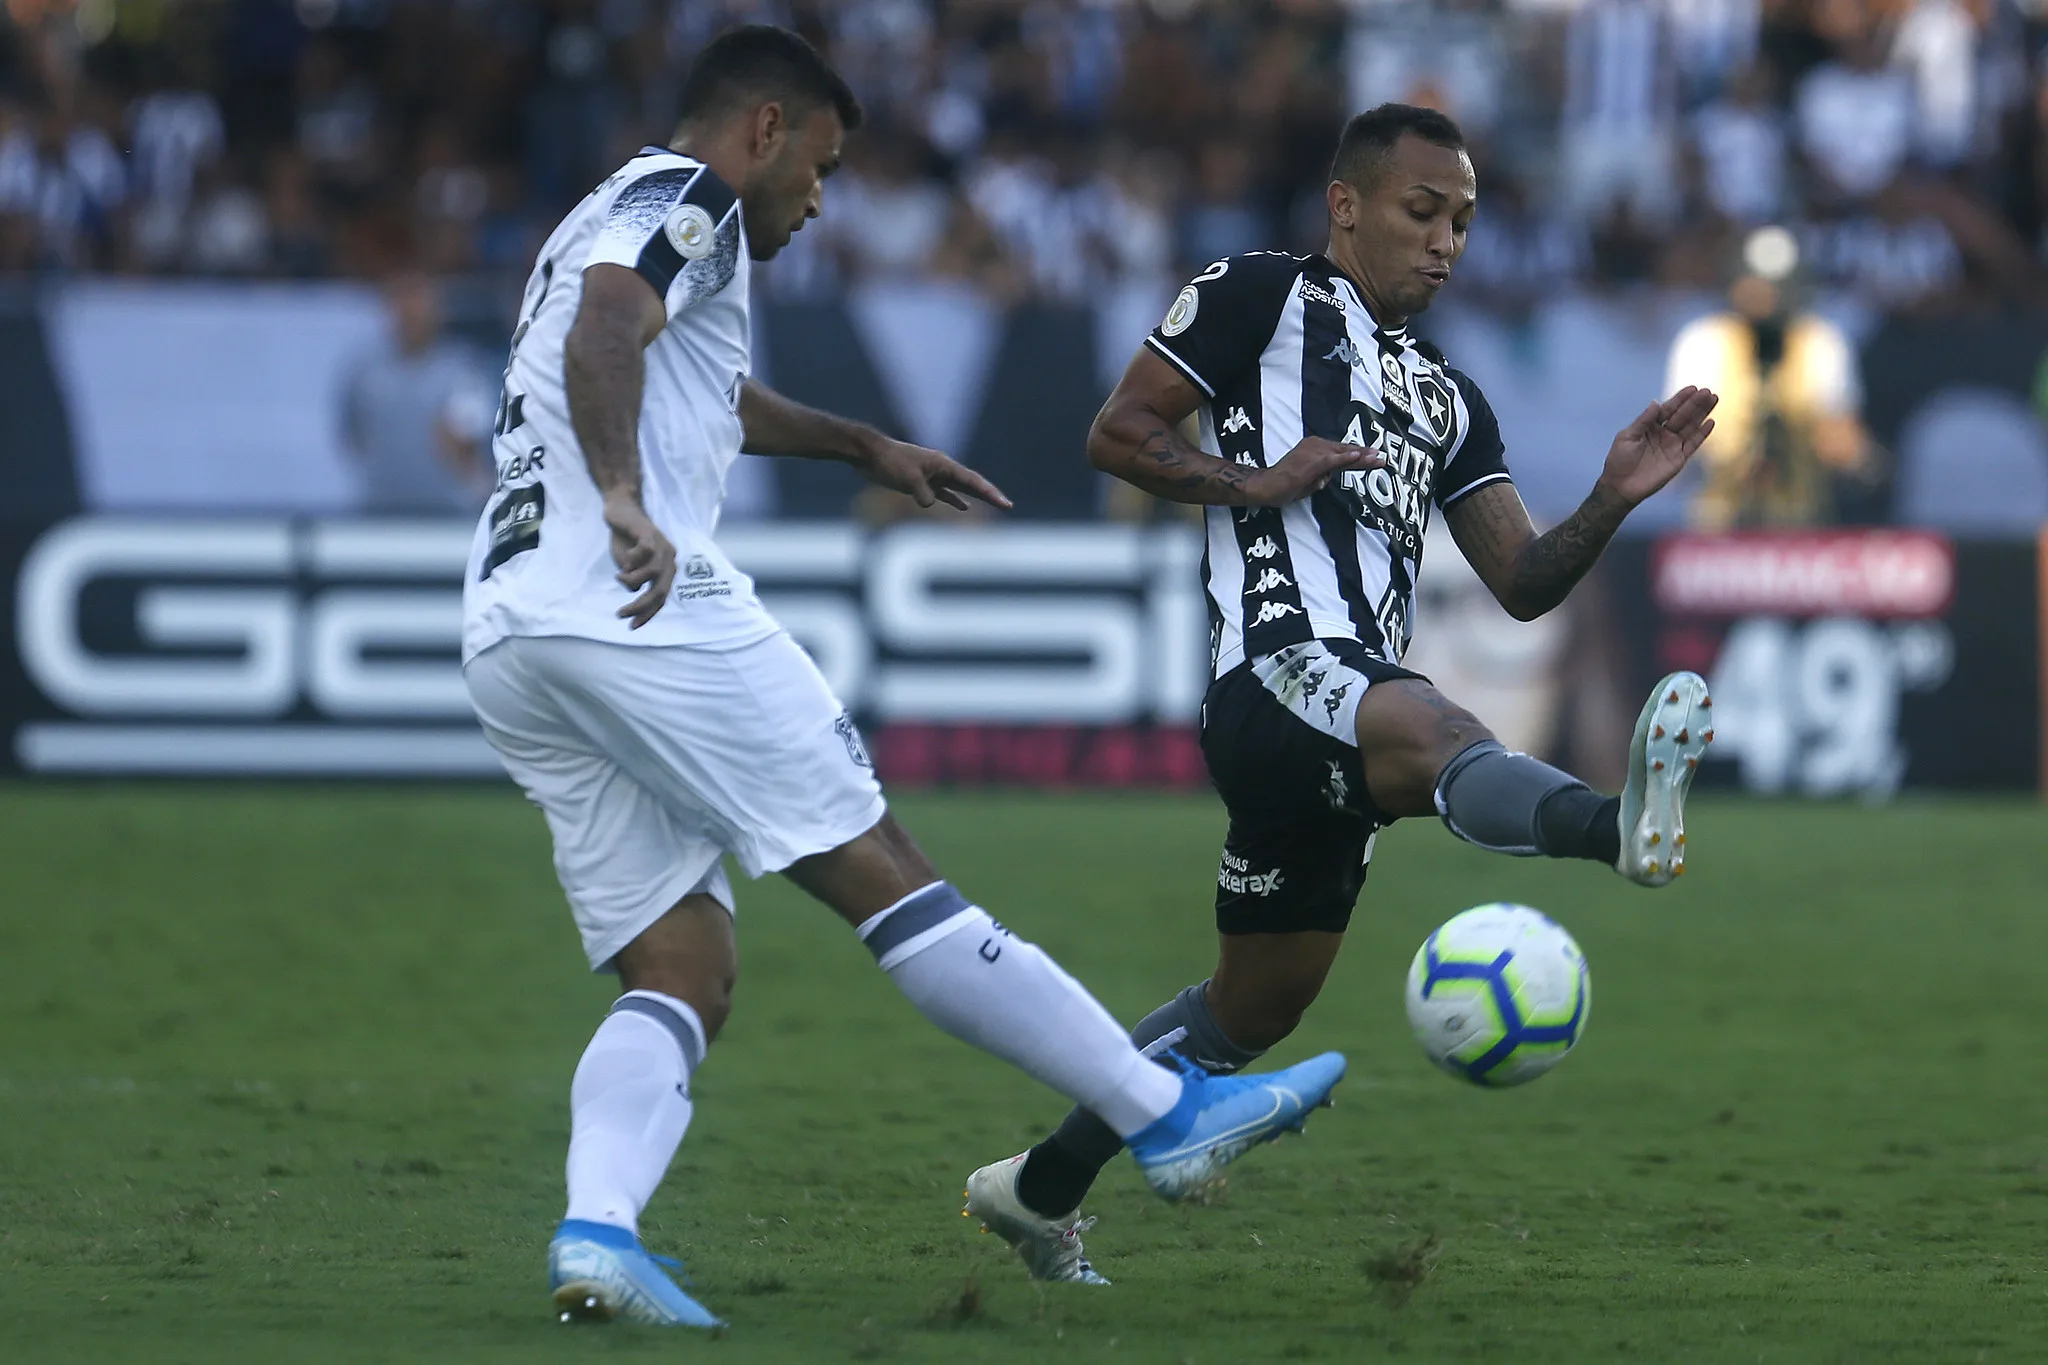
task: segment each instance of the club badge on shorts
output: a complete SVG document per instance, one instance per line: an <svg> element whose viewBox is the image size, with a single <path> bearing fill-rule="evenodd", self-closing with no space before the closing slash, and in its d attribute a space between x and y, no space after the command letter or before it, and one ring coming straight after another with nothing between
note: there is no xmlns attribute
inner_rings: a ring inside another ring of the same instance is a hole
<svg viewBox="0 0 2048 1365"><path fill-rule="evenodd" d="M700 259L709 253L714 245L716 226L708 211L699 205L685 202L671 212L664 225L664 231L670 243L685 261Z"/></svg>
<svg viewBox="0 0 2048 1365"><path fill-rule="evenodd" d="M835 722L834 728L844 742L850 759L858 766L872 769L875 765L851 716L843 713Z"/></svg>

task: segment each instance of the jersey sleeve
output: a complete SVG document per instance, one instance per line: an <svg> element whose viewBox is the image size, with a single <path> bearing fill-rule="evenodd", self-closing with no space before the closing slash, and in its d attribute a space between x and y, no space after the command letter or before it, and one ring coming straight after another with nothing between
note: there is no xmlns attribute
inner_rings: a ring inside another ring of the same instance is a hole
<svg viewBox="0 0 2048 1365"><path fill-rule="evenodd" d="M726 287L736 271L740 244L740 216L735 193L706 167L672 167L649 172L625 183L617 192L596 235L585 267L608 262L635 270L658 292L670 317Z"/></svg>
<svg viewBox="0 0 2048 1365"><path fill-rule="evenodd" d="M1477 384L1460 371L1448 370L1467 413L1458 438L1448 453L1435 485L1434 498L1439 508L1447 508L1478 489L1494 483L1512 482L1505 458L1505 449L1497 418Z"/></svg>
<svg viewBox="0 0 2048 1365"><path fill-rule="evenodd" d="M1218 260L1201 271L1180 292L1161 324L1146 337L1146 344L1211 398L1246 368L1255 364L1270 340L1286 300L1301 271L1300 262L1285 253L1255 253Z"/></svg>

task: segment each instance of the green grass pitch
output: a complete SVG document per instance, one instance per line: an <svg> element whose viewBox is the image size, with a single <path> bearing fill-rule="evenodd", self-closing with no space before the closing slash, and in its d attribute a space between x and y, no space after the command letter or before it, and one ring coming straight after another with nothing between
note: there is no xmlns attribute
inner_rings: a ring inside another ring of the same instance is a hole
<svg viewBox="0 0 2048 1365"><path fill-rule="evenodd" d="M1645 893L1591 867L1488 858L1422 821L1390 831L1327 995L1275 1060L1341 1047L1353 1061L1336 1109L1237 1167L1220 1207L1164 1206L1120 1163L1091 1202L1090 1251L1116 1288L1039 1290L957 1211L965 1172L1024 1146L1063 1112L1057 1097L926 1027L873 968L851 934L780 881L742 888L739 1008L696 1083L696 1124L646 1223L653 1248L689 1257L701 1296L735 1323L726 1340L553 1324L543 1290L542 1244L559 1212L567 1078L609 992L583 971L538 816L506 790L184 788L0 788L0 1359L11 1361L1198 1361L2036 1361L2048 1359L2048 1104L2043 1085L2048 813L2034 803L1914 802L1887 808L1715 802L1695 809L1692 875L1666 892ZM905 799L898 810L953 879L1133 1018L1206 970L1219 810L1207 799L956 797ZM1594 1005L1579 1054L1529 1089L1482 1093L1432 1071L1407 1036L1400 994L1408 959L1431 926L1466 904L1524 899L1564 920L1589 953Z"/></svg>

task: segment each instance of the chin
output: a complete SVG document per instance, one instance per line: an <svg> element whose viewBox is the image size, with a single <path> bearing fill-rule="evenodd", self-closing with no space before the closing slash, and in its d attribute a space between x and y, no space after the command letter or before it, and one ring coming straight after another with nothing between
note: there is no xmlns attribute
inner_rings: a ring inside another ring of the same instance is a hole
<svg viewBox="0 0 2048 1365"><path fill-rule="evenodd" d="M767 243L754 240L750 238L748 243L750 259L757 262L771 261L787 244L787 239L781 242Z"/></svg>

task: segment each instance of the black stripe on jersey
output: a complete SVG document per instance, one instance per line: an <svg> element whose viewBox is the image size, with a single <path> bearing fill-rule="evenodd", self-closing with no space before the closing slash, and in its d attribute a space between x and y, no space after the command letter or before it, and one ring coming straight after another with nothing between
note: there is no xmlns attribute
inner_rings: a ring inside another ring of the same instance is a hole
<svg viewBox="0 0 2048 1365"><path fill-rule="evenodd" d="M1244 570L1240 607L1247 656L1254 657L1314 638L1303 604L1280 508L1273 507L1228 508ZM1262 402L1262 367L1254 363L1224 388L1210 407L1222 458L1258 468L1265 464L1262 431L1267 422Z"/></svg>
<svg viewBox="0 0 2048 1365"><path fill-rule="evenodd" d="M1333 304L1304 298L1301 407L1304 433L1341 441L1353 412L1352 363L1346 356L1353 351L1345 313ZM1359 523L1341 491L1328 485L1311 496L1310 509L1333 563L1339 592L1361 643L1373 649L1380 636L1377 621L1365 587L1358 545ZM1335 281L1325 277L1317 282L1329 297L1335 297Z"/></svg>
<svg viewBox="0 0 2048 1365"><path fill-rule="evenodd" d="M707 167L656 172L629 185L620 195L621 207L628 196L646 195L645 200L636 200L636 205L662 202L659 223L640 253L635 268L664 299L676 276L687 263L669 238L666 228L668 217L685 202L704 208L715 228L721 225L736 203L735 193Z"/></svg>

